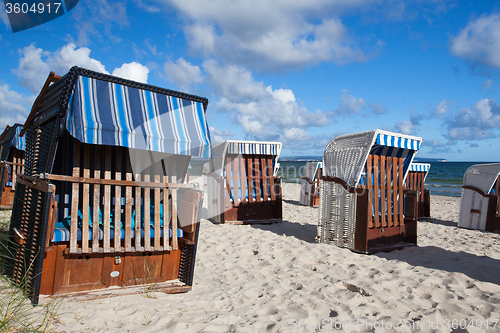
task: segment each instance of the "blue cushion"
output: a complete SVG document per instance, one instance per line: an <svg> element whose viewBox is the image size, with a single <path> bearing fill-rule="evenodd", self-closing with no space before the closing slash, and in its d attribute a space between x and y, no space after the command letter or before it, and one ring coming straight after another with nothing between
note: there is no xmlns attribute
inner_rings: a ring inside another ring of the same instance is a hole
<svg viewBox="0 0 500 333"><path fill-rule="evenodd" d="M55 224L54 235L52 242L56 242L69 241L70 239L70 229L64 226L62 222L59 222ZM82 232L81 228L77 228L77 240L81 242L82 236ZM178 238L183 238L183 230L178 227ZM100 227L99 232L99 240L103 240L103 231ZM150 238L154 238L154 228L150 228ZM110 239L114 239L114 230L110 228ZM124 239L125 235L124 229L122 227L121 232L121 239ZM92 240L92 230L93 229L89 228L89 239ZM163 238L163 226L160 229L160 237ZM145 229L141 228L141 238L144 238L144 230ZM136 238L135 237L135 229L132 229L132 239ZM169 237L172 237L172 231L169 227Z"/></svg>

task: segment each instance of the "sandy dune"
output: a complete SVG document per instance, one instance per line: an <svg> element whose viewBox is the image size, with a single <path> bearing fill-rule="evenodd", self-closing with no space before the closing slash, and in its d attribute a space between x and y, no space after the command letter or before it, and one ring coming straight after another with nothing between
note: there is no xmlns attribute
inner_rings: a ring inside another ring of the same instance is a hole
<svg viewBox="0 0 500 333"><path fill-rule="evenodd" d="M195 284L191 293L172 295L154 292L151 299L142 294L89 301L64 300L58 321L52 328L57 331L76 332L89 331L138 332L256 332L327 331L340 330L344 324L343 331L412 332L467 332L500 331L500 255L500 234L491 233L457 228L459 198L431 196L432 218L418 223L418 246L398 251L368 255L357 254L345 249L315 242L318 208L298 206L299 185L284 184L284 222L271 225L217 225L202 219L195 271Z"/></svg>

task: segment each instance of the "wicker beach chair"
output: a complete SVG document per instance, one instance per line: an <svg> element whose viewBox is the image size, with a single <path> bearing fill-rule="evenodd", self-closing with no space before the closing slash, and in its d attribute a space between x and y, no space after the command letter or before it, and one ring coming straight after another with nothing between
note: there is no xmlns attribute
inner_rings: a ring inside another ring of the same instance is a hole
<svg viewBox="0 0 500 333"><path fill-rule="evenodd" d="M281 180L276 176L279 167L278 158L281 151L281 143L275 142L241 141L230 140L214 148L214 152L211 161L211 172L208 178L208 193L209 215L214 222L234 224L271 223L281 221L282 215Z"/></svg>
<svg viewBox="0 0 500 333"><path fill-rule="evenodd" d="M320 183L320 214L317 241L365 253L390 250L416 244L417 230L417 210L416 191L404 190L404 182L412 160L420 146L421 138L378 130L364 132L337 137L328 144L323 155L323 176Z"/></svg>
<svg viewBox="0 0 500 333"><path fill-rule="evenodd" d="M16 284L26 283L32 300L36 304L40 295L87 295L93 297L142 292L145 287L133 287L148 284L148 288L169 293L185 292L191 290L199 227L199 213L201 202L201 191L184 182L191 156L210 158L210 139L205 115L208 99L74 67L63 77L50 74L21 132L26 138L26 160L24 173L18 176L10 229L11 239L18 244L10 250L15 256L8 264L7 273Z"/></svg>
<svg viewBox="0 0 500 333"><path fill-rule="evenodd" d="M499 200L500 192L500 163L482 164L472 166L465 171L460 204L460 210L458 226L463 228L476 229L487 231L492 231L500 230L500 204Z"/></svg>
<svg viewBox="0 0 500 333"><path fill-rule="evenodd" d="M406 178L406 187L410 190L417 191L418 211L418 218L426 218L430 217L430 191L424 187L424 183L427 176L429 172L431 165L427 163L413 163L410 165L410 169Z"/></svg>
<svg viewBox="0 0 500 333"><path fill-rule="evenodd" d="M21 124L15 124L12 126L7 126L0 138L0 209L12 209L14 197L17 175L23 173L24 167L24 138L19 136L22 126Z"/></svg>
<svg viewBox="0 0 500 333"><path fill-rule="evenodd" d="M301 181L301 189L299 201L300 204L308 206L317 207L319 206L319 187L320 179L322 176L322 171L321 162L309 162L304 166L303 173Z"/></svg>

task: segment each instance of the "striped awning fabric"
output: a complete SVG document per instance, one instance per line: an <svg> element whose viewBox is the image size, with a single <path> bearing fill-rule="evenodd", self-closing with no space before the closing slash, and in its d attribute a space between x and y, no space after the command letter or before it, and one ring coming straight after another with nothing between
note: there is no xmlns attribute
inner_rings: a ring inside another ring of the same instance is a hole
<svg viewBox="0 0 500 333"><path fill-rule="evenodd" d="M410 166L410 170L408 171L419 172L429 172L431 165L427 163L412 163Z"/></svg>
<svg viewBox="0 0 500 333"><path fill-rule="evenodd" d="M392 135L384 133L377 133L377 144L387 146L415 150L419 150L420 145L420 141L401 135L401 136Z"/></svg>
<svg viewBox="0 0 500 333"><path fill-rule="evenodd" d="M262 142L240 141L227 141L227 154L240 154L263 155L268 155L279 156L281 149L281 143L277 142Z"/></svg>
<svg viewBox="0 0 500 333"><path fill-rule="evenodd" d="M66 127L71 135L82 142L92 144L120 146L124 147L175 154L210 158L210 136L203 104L199 102L101 80L83 76L79 76L76 81L74 90L70 100L66 117Z"/></svg>
<svg viewBox="0 0 500 333"><path fill-rule="evenodd" d="M25 138L20 136L20 133L22 129L22 126L18 124L17 125L19 126L15 126L15 130L14 137L12 143L12 145L16 147L18 149L24 151L25 149Z"/></svg>

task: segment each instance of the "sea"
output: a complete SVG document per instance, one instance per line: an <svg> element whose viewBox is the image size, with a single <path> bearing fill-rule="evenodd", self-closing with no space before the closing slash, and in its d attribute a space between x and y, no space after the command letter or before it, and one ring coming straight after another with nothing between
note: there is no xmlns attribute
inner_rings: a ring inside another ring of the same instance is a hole
<svg viewBox="0 0 500 333"><path fill-rule="evenodd" d="M436 195L457 197L461 197L461 188L463 184L463 177L466 170L472 165L490 163L492 162L436 162L425 162L431 164L430 170L425 182L425 187L430 190L432 195ZM302 175L302 171L307 161L303 160L287 160L283 161L279 161L280 165L278 176L285 182L300 183ZM207 160L192 160L191 165L190 174L194 176L201 176L201 167Z"/></svg>

